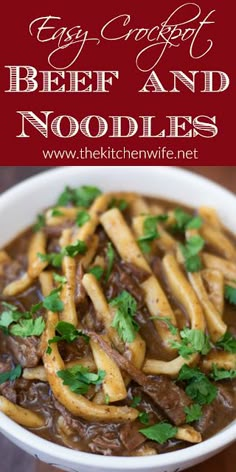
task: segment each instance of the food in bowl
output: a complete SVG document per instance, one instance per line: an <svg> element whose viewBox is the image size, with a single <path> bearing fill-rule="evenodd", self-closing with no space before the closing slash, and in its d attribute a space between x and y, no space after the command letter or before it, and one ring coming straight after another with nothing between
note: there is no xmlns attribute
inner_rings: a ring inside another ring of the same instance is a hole
<svg viewBox="0 0 236 472"><path fill-rule="evenodd" d="M75 189L67 187L55 204L38 216L36 224L20 235L0 252L0 279L1 301L0 328L1 343L0 352L0 410L22 425L44 438L77 450L106 455L135 456L158 454L183 448L208 438L228 424L236 417L236 239L223 226L215 211L203 206L195 210L181 207L176 203L126 192L102 194L96 187L83 186Z"/></svg>

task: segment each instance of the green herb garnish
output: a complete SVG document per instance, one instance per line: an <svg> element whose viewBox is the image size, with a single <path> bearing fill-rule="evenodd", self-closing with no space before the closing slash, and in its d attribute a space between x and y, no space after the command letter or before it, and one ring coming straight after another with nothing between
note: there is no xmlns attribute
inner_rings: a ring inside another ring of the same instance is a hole
<svg viewBox="0 0 236 472"><path fill-rule="evenodd" d="M200 405L195 403L195 404L188 406L184 408L184 412L186 413L186 422L189 423L199 420L202 416L202 409Z"/></svg>
<svg viewBox="0 0 236 472"><path fill-rule="evenodd" d="M115 256L115 252L113 247L111 243L112 242L108 242L106 251L107 263L107 268L105 277L105 281L107 282L111 274L114 262Z"/></svg>
<svg viewBox="0 0 236 472"><path fill-rule="evenodd" d="M176 208L174 211L174 215L176 222L172 225L170 227L171 231L176 232L184 232L189 229L199 229L202 225L202 221L201 217L197 216L192 216L190 215L180 208Z"/></svg>
<svg viewBox="0 0 236 472"><path fill-rule="evenodd" d="M143 236L140 236L137 241L143 253L149 253L151 249L151 243L156 239L160 237L160 236L157 229L157 223L161 221L166 221L168 217L168 216L163 214L163 215L152 216L148 216L144 219L143 226Z"/></svg>
<svg viewBox="0 0 236 472"><path fill-rule="evenodd" d="M232 379L236 378L236 369L227 370L223 368L218 368L216 364L213 363L212 366L212 373L209 375L216 381L224 380L228 379Z"/></svg>
<svg viewBox="0 0 236 472"><path fill-rule="evenodd" d="M5 372L1 373L0 374L0 384L2 384L7 381L13 381L20 377L22 372L22 367L19 365L18 365L10 371Z"/></svg>
<svg viewBox="0 0 236 472"><path fill-rule="evenodd" d="M191 237L187 241L186 245L180 243L179 246L181 252L184 258L185 267L188 272L198 272L202 267L202 263L200 258L199 253L203 248L205 243L204 239L200 236L199 235L195 235Z"/></svg>
<svg viewBox="0 0 236 472"><path fill-rule="evenodd" d="M195 353L199 353L205 355L210 351L211 347L210 341L208 336L202 331L197 329L190 329L185 327L180 333L181 341L177 341L171 340L170 343L172 347L178 350L179 354L183 357L187 359L191 355Z"/></svg>
<svg viewBox="0 0 236 472"><path fill-rule="evenodd" d="M76 218L76 222L77 226L82 227L85 223L91 219L91 218L89 214L87 211L83 210L84 211L80 211L77 215Z"/></svg>
<svg viewBox="0 0 236 472"><path fill-rule="evenodd" d="M131 343L133 342L136 336L137 330L138 332L139 327L134 318L134 316L137 310L137 303L135 299L131 296L129 292L123 290L119 295L110 302L110 306L115 308L116 312L113 320L112 325L117 331L120 337L124 342Z"/></svg>
<svg viewBox="0 0 236 472"><path fill-rule="evenodd" d="M131 403L131 407L135 408L140 404L142 399L141 400L141 396L134 396Z"/></svg>
<svg viewBox="0 0 236 472"><path fill-rule="evenodd" d="M38 214L37 216L37 220L34 226L33 227L33 231L36 232L40 231L45 225L46 224L45 215L43 214Z"/></svg>
<svg viewBox="0 0 236 472"><path fill-rule="evenodd" d="M89 341L89 336L85 335L81 330L77 330L74 326L73 324L63 321L59 321L61 322L58 322L55 329L58 334L54 337L52 338L48 341L49 347L47 351L48 354L50 354L51 352L50 344L60 342L62 341L66 341L67 343L71 343L75 341L78 337L82 337L85 341L87 344Z"/></svg>
<svg viewBox="0 0 236 472"><path fill-rule="evenodd" d="M227 332L215 343L215 345L216 347L222 349L227 352L234 353L236 353L236 339L231 333Z"/></svg>
<svg viewBox="0 0 236 472"><path fill-rule="evenodd" d="M90 273L94 275L94 278L95 276L97 280L100 280L104 272L104 270L101 266L97 265L98 266L94 266L88 270L88 273Z"/></svg>
<svg viewBox="0 0 236 472"><path fill-rule="evenodd" d="M148 425L150 420L149 417L148 413L144 411L143 411L139 413L138 418L141 423L145 425Z"/></svg>
<svg viewBox="0 0 236 472"><path fill-rule="evenodd" d="M74 188L66 187L62 194L59 197L57 203L58 206L66 206L71 203L72 204L83 207L88 208L99 195L101 195L101 191L96 187L90 186L82 186L78 188Z"/></svg>
<svg viewBox="0 0 236 472"><path fill-rule="evenodd" d="M175 437L177 433L178 429L174 427L169 423L165 422L161 422L154 425L144 429L139 430L139 432L149 439L158 442L159 444L163 444L170 439Z"/></svg>
<svg viewBox="0 0 236 472"><path fill-rule="evenodd" d="M117 199L113 198L110 203L108 207L109 209L114 208L118 208L121 212L125 210L128 206L128 202L124 199Z"/></svg>
<svg viewBox="0 0 236 472"><path fill-rule="evenodd" d="M68 386L72 392L79 394L83 394L82 395L87 393L90 385L100 385L104 379L106 374L104 370L98 370L97 374L89 372L89 369L81 365L77 365L70 368L62 370L57 372L58 377L63 380L63 384Z"/></svg>
<svg viewBox="0 0 236 472"><path fill-rule="evenodd" d="M216 398L217 394L217 388L210 381L204 373L199 370L201 369L195 368L191 368L187 365L183 365L179 373L177 381L186 381L187 385L185 392L192 400L200 405L209 404Z"/></svg>
<svg viewBox="0 0 236 472"><path fill-rule="evenodd" d="M230 303L234 305L236 305L236 287L231 286L229 285L225 285L224 296L225 294L225 299Z"/></svg>

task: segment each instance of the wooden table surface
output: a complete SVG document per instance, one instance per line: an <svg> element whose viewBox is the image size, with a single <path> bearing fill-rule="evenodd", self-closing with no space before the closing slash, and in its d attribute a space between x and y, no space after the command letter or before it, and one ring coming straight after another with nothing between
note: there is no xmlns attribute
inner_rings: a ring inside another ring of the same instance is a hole
<svg viewBox="0 0 236 472"><path fill-rule="evenodd" d="M1 458L0 472L52 472L57 470L40 463L36 463L35 460L10 443L7 439L0 435L0 452ZM190 469L186 472L236 472L236 443L220 454L209 460L201 464ZM230 167L220 167L213 166L209 167L194 167L188 169L205 176L215 181L224 186L236 194L236 166ZM2 167L0 169L0 192L2 192L16 183L32 175L47 169L47 167Z"/></svg>

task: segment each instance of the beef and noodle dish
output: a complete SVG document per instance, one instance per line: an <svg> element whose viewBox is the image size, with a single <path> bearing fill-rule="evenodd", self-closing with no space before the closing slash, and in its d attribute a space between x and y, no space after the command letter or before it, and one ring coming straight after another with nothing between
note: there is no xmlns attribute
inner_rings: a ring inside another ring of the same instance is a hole
<svg viewBox="0 0 236 472"><path fill-rule="evenodd" d="M195 210L170 202L126 192L103 194L97 187L83 186L78 188L66 187L55 204L38 215L36 223L0 251L0 410L18 423L41 437L76 450L99 454L119 456L140 456L158 454L184 448L210 437L235 419L236 415L236 239L223 225L214 209L203 206Z"/></svg>

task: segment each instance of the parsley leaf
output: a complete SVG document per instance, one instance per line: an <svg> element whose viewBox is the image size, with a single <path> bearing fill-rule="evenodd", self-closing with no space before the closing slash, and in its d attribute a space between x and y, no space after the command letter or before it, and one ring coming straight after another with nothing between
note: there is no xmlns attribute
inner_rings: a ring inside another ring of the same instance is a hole
<svg viewBox="0 0 236 472"><path fill-rule="evenodd" d="M209 380L206 375L197 368L191 368L187 365L183 365L179 373L177 381L186 381L188 385L185 390L186 394L193 400L200 405L209 404L216 398L217 394L217 388Z"/></svg>
<svg viewBox="0 0 236 472"><path fill-rule="evenodd" d="M82 186L78 188L74 188L66 187L65 189L59 197L57 203L58 206L66 206L70 203L71 203L77 206L81 206L87 208L91 205L96 198L101 194L101 192L97 187L91 186Z"/></svg>
<svg viewBox="0 0 236 472"><path fill-rule="evenodd" d="M97 280L100 280L103 274L104 270L101 266L97 265L98 266L94 266L88 270L88 273L90 273L94 275L94 278L95 276Z"/></svg>
<svg viewBox="0 0 236 472"><path fill-rule="evenodd" d="M37 253L37 255L43 262L47 262L54 267L57 268L61 266L62 262L64 256L74 257L78 255L79 254L84 254L87 250L87 246L85 242L83 241L78 240L72 244L62 248L61 252L57 253L52 252L52 253L47 254Z"/></svg>
<svg viewBox="0 0 236 472"><path fill-rule="evenodd" d="M76 329L73 324L63 321L59 321L61 322L58 322L55 329L58 334L59 332L59 335L57 335L49 340L48 343L50 345L50 344L62 341L67 341L65 342L71 343L81 336L85 341L87 344L90 338L81 331ZM49 355L51 352L51 350L49 345L49 350L47 352Z"/></svg>
<svg viewBox="0 0 236 472"><path fill-rule="evenodd" d="M110 302L110 306L116 308L116 312L114 318L112 322L112 326L116 329L120 337L124 342L131 343L133 342L136 336L136 332L140 329L134 318L133 318L137 310L137 303L135 299L131 296L129 292L123 290L119 295Z"/></svg>
<svg viewBox="0 0 236 472"><path fill-rule="evenodd" d="M231 304L236 305L236 288L232 286L228 285L225 285L224 295L225 295L226 300L230 302Z"/></svg>
<svg viewBox="0 0 236 472"><path fill-rule="evenodd" d="M85 242L80 240L77 240L77 241L70 245L69 245L62 249L62 254L65 255L72 257L74 257L78 255L79 254L84 254L87 250L87 246Z"/></svg>
<svg viewBox="0 0 236 472"><path fill-rule="evenodd" d="M51 211L51 216L53 217L64 216L64 213L60 210L58 208L54 207Z"/></svg>
<svg viewBox="0 0 236 472"><path fill-rule="evenodd" d="M60 206L67 206L68 204L73 202L73 189L67 186L64 190L59 197L57 201L57 205Z"/></svg>
<svg viewBox="0 0 236 472"><path fill-rule="evenodd" d="M202 263L200 258L199 253L203 248L205 243L204 239L200 236L199 235L195 235L191 237L187 241L186 245L179 243L179 247L185 260L185 267L188 272L196 272L202 269Z"/></svg>
<svg viewBox="0 0 236 472"><path fill-rule="evenodd" d="M163 444L168 440L175 437L177 433L178 429L174 427L169 423L165 422L161 422L154 425L144 429L139 430L140 434L141 433L149 439L153 440L159 443L159 444Z"/></svg>
<svg viewBox="0 0 236 472"><path fill-rule="evenodd" d="M60 251L60 253L51 252L53 253L47 254L37 253L37 257L39 257L42 262L47 262L51 265L56 268L58 268L60 267L62 263L63 255Z"/></svg>
<svg viewBox="0 0 236 472"><path fill-rule="evenodd" d="M61 275L56 273L53 273L53 277L54 281L59 282L57 283L63 284L67 283L67 279L66 276Z"/></svg>
<svg viewBox="0 0 236 472"><path fill-rule="evenodd" d="M184 409L185 414L186 412L186 422L189 423L196 421L200 419L202 415L202 409L200 405L198 404L193 404L189 406L186 406Z"/></svg>
<svg viewBox="0 0 236 472"><path fill-rule="evenodd" d="M81 365L77 365L70 368L62 370L57 372L58 377L63 380L63 384L68 386L72 392L80 394L86 394L88 391L90 385L100 385L104 379L106 374L104 370L98 370L97 374L89 372L89 369Z"/></svg>
<svg viewBox="0 0 236 472"><path fill-rule="evenodd" d="M5 372L1 373L0 374L0 384L2 384L7 381L13 381L20 377L22 372L22 367L19 365L18 365L10 371Z"/></svg>
<svg viewBox="0 0 236 472"><path fill-rule="evenodd" d="M236 369L227 370L223 368L218 368L216 364L212 364L212 372L210 376L216 381L236 378Z"/></svg>
<svg viewBox="0 0 236 472"><path fill-rule="evenodd" d="M110 398L108 394L105 394L105 404L108 405L109 405L110 401Z"/></svg>
<svg viewBox="0 0 236 472"><path fill-rule="evenodd" d="M64 303L62 301L59 296L59 292L61 291L61 287L59 287L51 291L51 293L46 297L44 299L42 303L43 307L53 312L59 312L63 311L64 307Z"/></svg>
<svg viewBox="0 0 236 472"><path fill-rule="evenodd" d="M141 396L134 396L131 403L131 407L135 408L140 404L142 399L141 400Z"/></svg>
<svg viewBox="0 0 236 472"><path fill-rule="evenodd" d="M25 315L24 314L23 312L18 311L17 307L13 305L6 302L2 302L2 306L3 305L5 309L0 316L0 328L6 335L8 332L8 327L14 322L16 322Z"/></svg>
<svg viewBox="0 0 236 472"><path fill-rule="evenodd" d="M84 210L85 211L81 211L77 214L76 218L76 222L77 226L82 227L85 223L91 219L91 218L88 212Z"/></svg>
<svg viewBox="0 0 236 472"><path fill-rule="evenodd" d="M187 359L191 354L198 353L205 355L210 351L211 347L210 343L209 338L203 331L196 329L190 329L185 327L180 333L181 341L176 341L172 340L170 343L172 347L178 350L179 354L183 357Z"/></svg>
<svg viewBox="0 0 236 472"><path fill-rule="evenodd" d="M236 353L236 339L231 333L227 332L216 342L215 346L218 348L220 348L227 352L234 353Z"/></svg>
<svg viewBox="0 0 236 472"><path fill-rule="evenodd" d="M35 336L40 336L43 332L45 328L45 324L44 320L42 316L39 317L35 319L22 319L18 322L20 323L15 324L11 327L10 328L10 332L12 335L24 337Z"/></svg>
<svg viewBox="0 0 236 472"><path fill-rule="evenodd" d="M109 278L113 267L115 256L115 252L113 247L111 243L112 242L108 242L106 251L107 263L107 268L106 272L105 281L107 282Z"/></svg>
<svg viewBox="0 0 236 472"><path fill-rule="evenodd" d="M109 209L113 208L117 208L121 211L124 211L128 206L128 202L124 199L117 199L113 198L110 203L108 207Z"/></svg>
<svg viewBox="0 0 236 472"><path fill-rule="evenodd" d="M33 227L33 231L36 232L40 231L45 225L46 224L45 215L43 214L38 214L37 216L37 220L34 226Z"/></svg>
<svg viewBox="0 0 236 472"><path fill-rule="evenodd" d="M169 228L174 232L185 232L187 228L188 229L199 229L202 225L202 219L198 216L192 216L190 215L180 208L176 208L174 211L174 215L176 222Z"/></svg>
<svg viewBox="0 0 236 472"><path fill-rule="evenodd" d="M144 411L143 411L139 413L138 418L141 423L145 425L149 424L149 420L150 421L148 413Z"/></svg>
<svg viewBox="0 0 236 472"><path fill-rule="evenodd" d="M157 320L162 322L166 324L171 334L176 335L178 332L178 328L172 324L171 319L167 317L156 316L152 316L148 319L155 320Z"/></svg>
<svg viewBox="0 0 236 472"><path fill-rule="evenodd" d="M150 247L150 243L155 239L160 237L160 236L157 229L157 223L160 221L166 221L167 217L169 216L163 214L163 215L152 216L148 216L144 219L143 228L143 232L144 232L143 236L139 237L138 240L137 240L141 250L145 253L149 253L151 249Z"/></svg>

